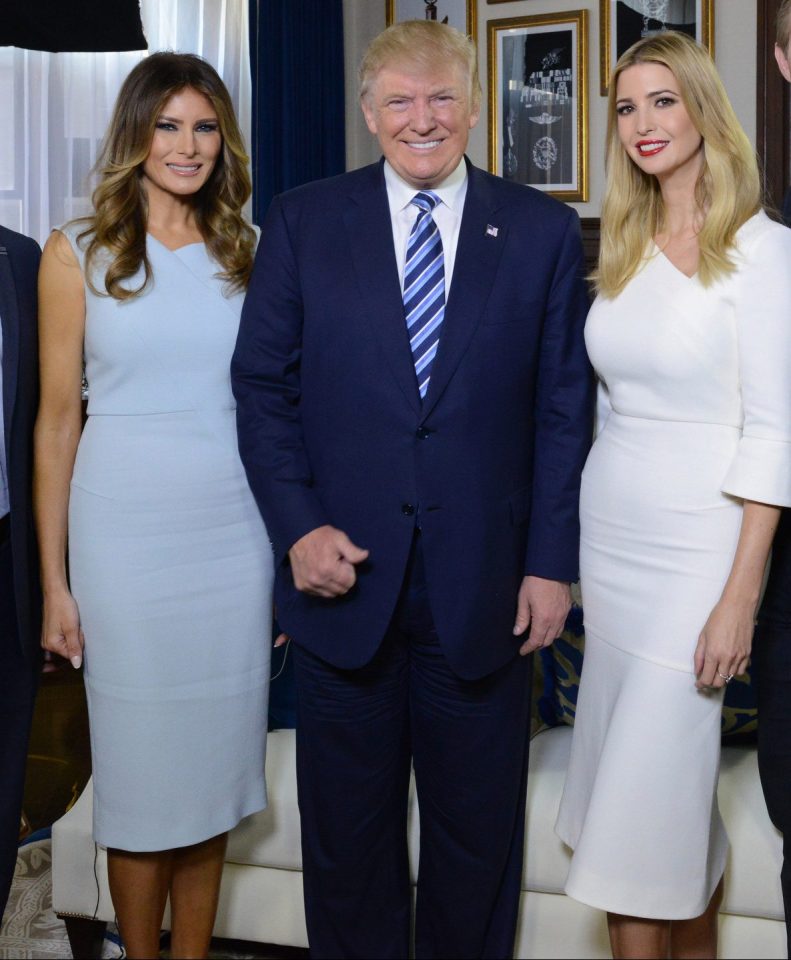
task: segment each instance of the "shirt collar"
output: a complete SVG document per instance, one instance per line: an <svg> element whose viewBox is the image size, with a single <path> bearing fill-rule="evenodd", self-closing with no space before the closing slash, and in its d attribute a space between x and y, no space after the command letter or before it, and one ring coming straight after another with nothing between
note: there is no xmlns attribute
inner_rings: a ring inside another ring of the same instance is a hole
<svg viewBox="0 0 791 960"><path fill-rule="evenodd" d="M453 172L438 185L431 188L431 192L435 193L445 205L449 207L457 216L461 218L465 192L466 182L468 177L465 159L463 156ZM419 191L400 176L385 159L384 170L390 213L392 217L402 211L410 204L412 199Z"/></svg>

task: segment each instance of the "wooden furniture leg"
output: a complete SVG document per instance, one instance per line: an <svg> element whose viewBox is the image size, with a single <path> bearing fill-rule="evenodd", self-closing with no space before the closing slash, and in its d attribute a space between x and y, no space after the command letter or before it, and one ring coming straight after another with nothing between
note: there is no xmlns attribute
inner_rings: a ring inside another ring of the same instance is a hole
<svg viewBox="0 0 791 960"><path fill-rule="evenodd" d="M82 960L97 960L101 957L103 941L107 922L83 917L69 916L60 916L64 920L73 957Z"/></svg>

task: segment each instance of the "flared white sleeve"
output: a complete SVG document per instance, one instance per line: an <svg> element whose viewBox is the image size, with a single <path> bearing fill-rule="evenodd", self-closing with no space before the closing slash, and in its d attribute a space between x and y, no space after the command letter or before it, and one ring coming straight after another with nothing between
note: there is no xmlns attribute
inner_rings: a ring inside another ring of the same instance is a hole
<svg viewBox="0 0 791 960"><path fill-rule="evenodd" d="M737 451L723 484L723 492L737 497L775 505L791 506L791 230L769 222L763 231L743 248L744 261L739 269L737 298L735 302L740 386L743 411L743 428Z"/></svg>

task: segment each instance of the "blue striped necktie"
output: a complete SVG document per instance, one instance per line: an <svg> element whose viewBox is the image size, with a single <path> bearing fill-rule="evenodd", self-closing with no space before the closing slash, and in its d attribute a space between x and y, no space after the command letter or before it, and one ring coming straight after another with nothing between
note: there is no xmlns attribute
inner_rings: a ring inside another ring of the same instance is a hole
<svg viewBox="0 0 791 960"><path fill-rule="evenodd" d="M433 209L441 201L437 195L427 190L416 194L410 202L420 208L408 240L404 273L404 289L403 296L405 316L421 400L426 397L432 364L436 355L441 325L444 317L445 295L444 257L441 236L432 216Z"/></svg>

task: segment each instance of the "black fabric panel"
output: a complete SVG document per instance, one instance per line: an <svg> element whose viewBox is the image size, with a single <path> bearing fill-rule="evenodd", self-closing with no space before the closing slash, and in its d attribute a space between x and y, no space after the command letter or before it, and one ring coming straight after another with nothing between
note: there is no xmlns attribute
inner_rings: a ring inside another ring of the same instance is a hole
<svg viewBox="0 0 791 960"><path fill-rule="evenodd" d="M0 45L53 52L90 52L139 50L148 48L143 31L138 0L0 0Z"/></svg>
<svg viewBox="0 0 791 960"><path fill-rule="evenodd" d="M791 509L787 508L783 510L773 544L769 576L759 616L759 622L767 627L784 628L787 632L791 626ZM785 194L782 210L782 218L786 226L791 226L791 186ZM786 880L787 889L791 892L791 856L785 869L790 873ZM787 904L789 924L791 924L791 899ZM789 937L791 943L791 925L788 925ZM791 835L788 839L791 846Z"/></svg>

